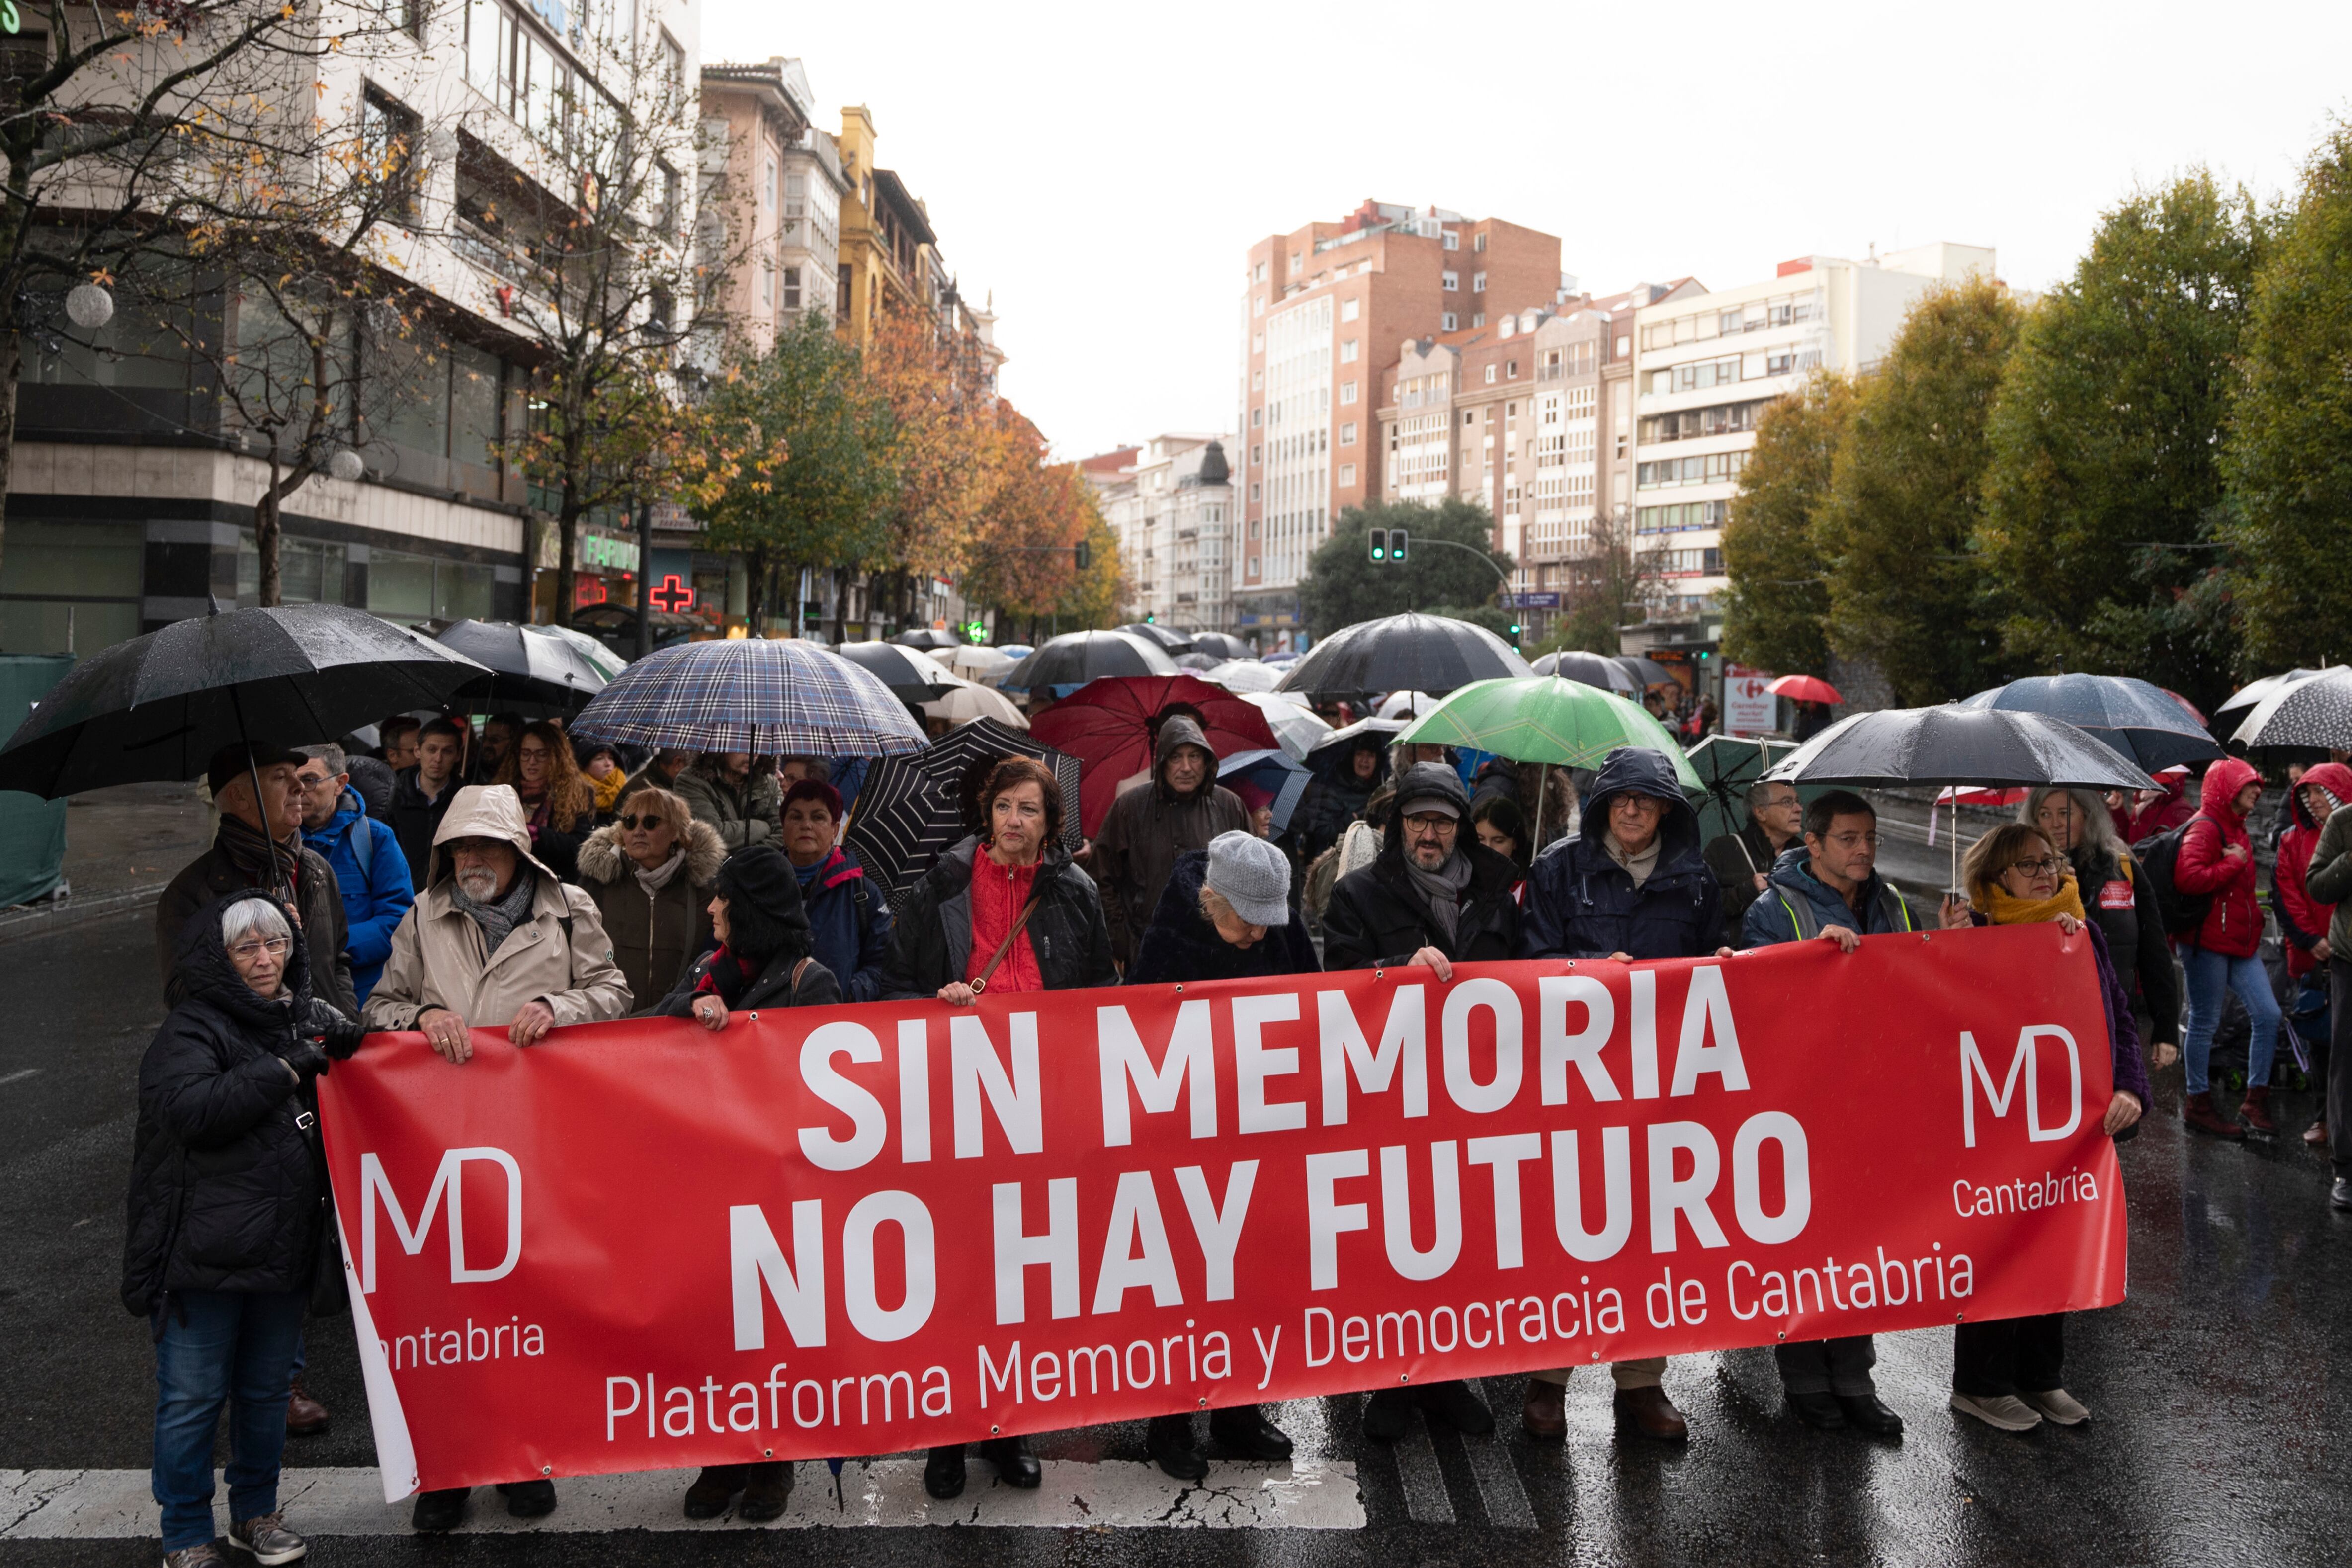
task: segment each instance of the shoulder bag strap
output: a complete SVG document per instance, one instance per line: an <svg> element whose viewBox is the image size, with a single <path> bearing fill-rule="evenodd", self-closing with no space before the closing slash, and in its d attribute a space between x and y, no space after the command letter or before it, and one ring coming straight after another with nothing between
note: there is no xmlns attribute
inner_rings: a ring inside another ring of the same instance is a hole
<svg viewBox="0 0 2352 1568"><path fill-rule="evenodd" d="M1033 897L1025 905L1003 942L990 958L979 976L971 984L975 996L984 993L988 979L1007 955L1014 941L1019 937L1041 900Z"/></svg>
<svg viewBox="0 0 2352 1568"><path fill-rule="evenodd" d="M804 956L795 964L793 973L789 995L790 998L788 1005L795 1004L804 972L814 960L812 956Z"/></svg>

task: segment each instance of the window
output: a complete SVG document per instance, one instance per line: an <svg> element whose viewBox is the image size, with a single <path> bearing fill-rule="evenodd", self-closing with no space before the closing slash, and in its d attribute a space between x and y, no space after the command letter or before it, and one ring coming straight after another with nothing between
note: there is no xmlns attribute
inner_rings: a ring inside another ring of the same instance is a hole
<svg viewBox="0 0 2352 1568"><path fill-rule="evenodd" d="M806 216L806 177L803 173L793 172L786 174L784 182L784 202L783 215L789 219Z"/></svg>
<svg viewBox="0 0 2352 1568"><path fill-rule="evenodd" d="M1252 391L1262 391L1264 384L1264 372L1263 368L1253 371Z"/></svg>
<svg viewBox="0 0 2352 1568"><path fill-rule="evenodd" d="M1472 289L1473 293L1484 293L1486 288L1487 275L1483 271L1474 274Z"/></svg>
<svg viewBox="0 0 2352 1568"><path fill-rule="evenodd" d="M1448 311L1442 314L1442 331L1452 332L1458 329L1459 319L1455 312Z"/></svg>
<svg viewBox="0 0 2352 1568"><path fill-rule="evenodd" d="M1262 261L1254 266L1252 282L1264 282L1266 277L1267 269L1266 263Z"/></svg>
<svg viewBox="0 0 2352 1568"><path fill-rule="evenodd" d="M1476 416L1475 411L1465 410L1461 417L1464 427L1469 427L1475 424Z"/></svg>
<svg viewBox="0 0 2352 1568"><path fill-rule="evenodd" d="M680 45L665 31L660 32L658 45L660 64L667 85L675 91L682 93L686 84L685 52Z"/></svg>
<svg viewBox="0 0 2352 1568"><path fill-rule="evenodd" d="M1294 252L1289 258L1289 272L1292 277L1297 277L1303 270L1303 258L1301 255Z"/></svg>
<svg viewBox="0 0 2352 1568"><path fill-rule="evenodd" d="M775 272L772 264L763 262L761 276L761 298L763 304L772 307L774 300Z"/></svg>
<svg viewBox="0 0 2352 1568"><path fill-rule="evenodd" d="M802 272L798 266L783 268L782 274L783 294L783 308L796 310L802 308Z"/></svg>
<svg viewBox="0 0 2352 1568"><path fill-rule="evenodd" d="M1725 483L1738 478L1746 465L1750 453L1741 451L1648 462L1638 464L1637 486L1643 489L1685 485Z"/></svg>
<svg viewBox="0 0 2352 1568"><path fill-rule="evenodd" d="M1740 378L1740 361L1738 356L1723 359L1693 362L1653 372L1648 390L1654 393L1681 392L1712 388L1738 382Z"/></svg>
<svg viewBox="0 0 2352 1568"><path fill-rule="evenodd" d="M1449 252L1459 251L1459 234L1457 230L1448 229L1443 232L1443 248Z"/></svg>
<svg viewBox="0 0 2352 1568"><path fill-rule="evenodd" d="M1352 405L1358 402L1358 382L1352 380L1341 384L1339 391L1339 402L1344 405Z"/></svg>
<svg viewBox="0 0 2352 1568"><path fill-rule="evenodd" d="M1451 270L1442 272L1442 287L1444 291L1459 291L1459 274Z"/></svg>
<svg viewBox="0 0 2352 1568"><path fill-rule="evenodd" d="M1252 408L1251 414L1251 423L1253 428L1262 428L1264 422L1264 410L1263 405Z"/></svg>
<svg viewBox="0 0 2352 1568"><path fill-rule="evenodd" d="M1360 301L1353 298L1341 301L1339 319L1343 322L1351 322L1357 320L1360 315Z"/></svg>
<svg viewBox="0 0 2352 1568"><path fill-rule="evenodd" d="M1263 458L1263 444L1253 444L1250 450L1250 463L1252 466L1261 465Z"/></svg>
<svg viewBox="0 0 2352 1568"><path fill-rule="evenodd" d="M1507 361L1506 379L1516 380L1519 373L1518 361L1515 360Z"/></svg>
<svg viewBox="0 0 2352 1568"><path fill-rule="evenodd" d="M1622 360L1630 354L1632 346L1631 336L1621 336L1615 339L1613 358Z"/></svg>
<svg viewBox="0 0 2352 1568"><path fill-rule="evenodd" d="M778 182L778 165L772 160L765 163L765 175L760 191L762 207L775 206L778 202L777 185Z"/></svg>
<svg viewBox="0 0 2352 1568"><path fill-rule="evenodd" d="M1474 251L1483 253L1487 250L1488 235L1487 232L1480 231L1474 238Z"/></svg>
<svg viewBox="0 0 2352 1568"><path fill-rule="evenodd" d="M1253 340L1253 353L1262 353L1265 349L1265 337L1262 332L1255 335Z"/></svg>
<svg viewBox="0 0 2352 1568"><path fill-rule="evenodd" d="M1258 483L1254 482L1250 488L1250 498L1252 502L1258 502L1262 497L1262 486Z"/></svg>
<svg viewBox="0 0 2352 1568"><path fill-rule="evenodd" d="M679 172L666 162L656 164L656 174L661 204L661 223L665 233L677 236L681 232L683 215L682 211L683 183Z"/></svg>
<svg viewBox="0 0 2352 1568"><path fill-rule="evenodd" d="M384 214L404 223L414 217L417 153L422 137L419 117L370 84L363 91L362 109L362 141L368 165L362 172L382 193Z"/></svg>
<svg viewBox="0 0 2352 1568"><path fill-rule="evenodd" d="M1256 577L1261 574L1260 564L1260 558L1254 556L1248 558L1246 576Z"/></svg>
<svg viewBox="0 0 2352 1568"><path fill-rule="evenodd" d="M1340 346L1339 361L1343 363L1353 363L1359 360L1360 341L1354 339L1343 340Z"/></svg>
<svg viewBox="0 0 2352 1568"><path fill-rule="evenodd" d="M1636 513L1636 532L1654 534L1722 528L1727 517L1728 502L1718 500L1640 507Z"/></svg>
<svg viewBox="0 0 2352 1568"><path fill-rule="evenodd" d="M1353 422L1343 423L1340 428L1339 445L1348 446L1356 444L1358 437L1358 424Z"/></svg>
<svg viewBox="0 0 2352 1568"><path fill-rule="evenodd" d="M1339 483L1343 486L1353 486L1356 482L1356 464L1342 464L1339 468ZM1353 426L1348 427L1352 430Z"/></svg>
<svg viewBox="0 0 2352 1568"><path fill-rule="evenodd" d="M1484 377L1486 384L1493 384L1496 381L1497 373L1497 367L1490 363L1485 367Z"/></svg>
<svg viewBox="0 0 2352 1568"><path fill-rule="evenodd" d="M1486 315L1484 311L1474 313L1472 319L1472 325L1474 329L1483 327L1486 324Z"/></svg>
<svg viewBox="0 0 2352 1568"><path fill-rule="evenodd" d="M1253 311L1254 315L1260 316L1264 315L1266 304L1266 296L1260 295L1255 298Z"/></svg>
<svg viewBox="0 0 2352 1568"><path fill-rule="evenodd" d="M1758 414L1771 400L1760 400L1717 405L1643 418L1640 422L1639 438L1642 444L1753 431Z"/></svg>

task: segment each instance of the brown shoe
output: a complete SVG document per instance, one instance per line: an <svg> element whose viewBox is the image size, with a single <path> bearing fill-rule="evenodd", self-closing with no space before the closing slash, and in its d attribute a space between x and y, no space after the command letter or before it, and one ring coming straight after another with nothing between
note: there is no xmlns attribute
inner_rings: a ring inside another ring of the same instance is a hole
<svg viewBox="0 0 2352 1568"><path fill-rule="evenodd" d="M323 1405L306 1395L299 1378L292 1385L287 1413L287 1430L292 1436L311 1436L325 1432L330 1425L330 1413Z"/></svg>
<svg viewBox="0 0 2352 1568"><path fill-rule="evenodd" d="M2302 1136L2303 1143L2316 1147L2323 1147L2327 1145L2329 1137L2327 1123L2322 1118L2312 1124Z"/></svg>
<svg viewBox="0 0 2352 1568"><path fill-rule="evenodd" d="M2215 1109L2210 1091L2186 1096L2183 1103L2182 1122L2187 1128L2227 1139L2242 1139L2246 1135L2242 1124L2221 1115Z"/></svg>
<svg viewBox="0 0 2352 1568"><path fill-rule="evenodd" d="M1545 1439L1561 1439L1565 1437L1564 1385L1530 1377L1528 1384L1522 1409L1522 1427L1529 1437Z"/></svg>
<svg viewBox="0 0 2352 1568"><path fill-rule="evenodd" d="M1614 1413L1620 1427L1629 1425L1643 1436L1664 1441L1680 1442L1688 1439L1688 1425L1658 1385L1616 1390L1613 1401Z"/></svg>
<svg viewBox="0 0 2352 1568"><path fill-rule="evenodd" d="M2240 1108L2239 1114L2252 1135L2266 1137L2274 1136L2277 1125L2266 1109L2271 1089L2267 1085L2249 1087Z"/></svg>

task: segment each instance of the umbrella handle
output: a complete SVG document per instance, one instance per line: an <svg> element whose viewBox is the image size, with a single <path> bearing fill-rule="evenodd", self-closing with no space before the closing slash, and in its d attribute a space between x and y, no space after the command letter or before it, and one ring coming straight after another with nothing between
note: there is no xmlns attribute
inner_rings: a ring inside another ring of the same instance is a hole
<svg viewBox="0 0 2352 1568"><path fill-rule="evenodd" d="M248 776L263 837L268 840L268 816L253 754L253 745L246 728L240 699L236 685L229 686L233 712L236 718L239 738L247 753ZM284 893L289 908L294 912L299 925L299 906L289 872ZM273 871L276 865L274 852L270 857ZM275 894L280 891L274 884L269 890Z"/></svg>

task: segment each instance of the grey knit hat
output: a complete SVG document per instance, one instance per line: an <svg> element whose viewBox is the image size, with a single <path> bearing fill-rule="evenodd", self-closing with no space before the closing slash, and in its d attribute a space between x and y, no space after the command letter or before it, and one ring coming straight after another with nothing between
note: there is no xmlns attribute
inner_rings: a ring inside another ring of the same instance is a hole
<svg viewBox="0 0 2352 1568"><path fill-rule="evenodd" d="M1289 921L1288 894L1291 871L1286 858L1272 843L1246 831L1231 831L1215 837L1207 847L1206 885L1223 898L1240 918L1250 925L1272 927L1286 926Z"/></svg>

